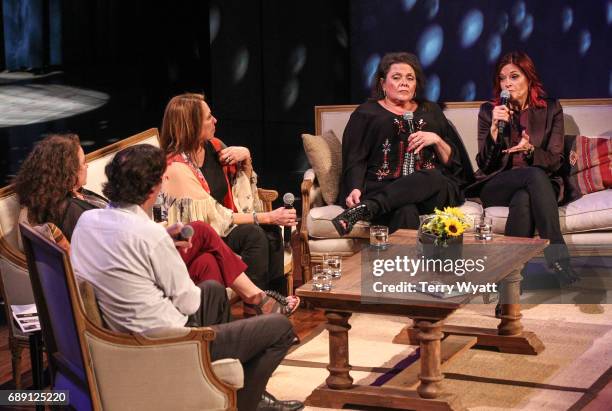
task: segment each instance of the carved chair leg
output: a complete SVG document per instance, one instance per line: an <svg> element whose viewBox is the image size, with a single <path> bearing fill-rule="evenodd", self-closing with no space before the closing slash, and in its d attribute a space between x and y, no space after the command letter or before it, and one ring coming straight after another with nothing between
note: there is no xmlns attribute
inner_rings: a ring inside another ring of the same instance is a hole
<svg viewBox="0 0 612 411"><path fill-rule="evenodd" d="M21 389L21 378L22 368L21 366L22 362L22 358L23 346L19 345L19 343L15 341L11 341L10 346L12 354L12 368L13 378L15 385L16 389Z"/></svg>

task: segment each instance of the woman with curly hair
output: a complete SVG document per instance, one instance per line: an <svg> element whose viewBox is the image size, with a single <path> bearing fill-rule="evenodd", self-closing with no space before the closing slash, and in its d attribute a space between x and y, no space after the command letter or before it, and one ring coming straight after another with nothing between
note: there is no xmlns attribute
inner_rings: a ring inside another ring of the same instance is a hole
<svg viewBox="0 0 612 411"><path fill-rule="evenodd" d="M49 222L55 224L69 240L80 216L84 211L95 208L105 207L108 203L104 198L83 188L87 180L87 165L84 152L80 145L78 136L74 134L55 134L47 137L38 143L24 161L15 179L15 191L18 196L22 210L20 214L20 221L26 220L33 224L40 224Z"/></svg>
<svg viewBox="0 0 612 411"><path fill-rule="evenodd" d="M15 190L22 208L18 219L33 224L52 223L57 226L69 241L80 217L86 210L108 207L108 200L83 188L87 181L87 163L77 135L73 134L49 135L38 143L24 161L15 180ZM195 233L191 239L191 246L180 254L186 264L191 278L196 285L208 280L214 280L232 289L253 309L245 314L258 315L277 311L289 317L297 308L297 304L290 304L273 293L266 293L256 286L243 272L248 268L219 237L211 226L202 222L192 224ZM141 185L150 182L133 180L123 182L121 188L127 192L122 194L124 198L130 198L129 191L136 192ZM175 235L180 231L182 224L168 227L169 234Z"/></svg>

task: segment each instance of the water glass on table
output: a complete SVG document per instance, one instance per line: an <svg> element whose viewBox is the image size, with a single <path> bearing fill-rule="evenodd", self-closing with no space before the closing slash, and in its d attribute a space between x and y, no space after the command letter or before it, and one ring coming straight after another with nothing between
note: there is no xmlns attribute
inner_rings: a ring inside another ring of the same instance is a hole
<svg viewBox="0 0 612 411"><path fill-rule="evenodd" d="M332 287L332 278L330 268L324 265L318 265L313 268L312 284L313 290L318 291L330 291Z"/></svg>
<svg viewBox="0 0 612 411"><path fill-rule="evenodd" d="M333 254L325 254L323 258L323 265L329 268L330 276L331 274L332 279L340 278L342 273L341 268L342 261L341 256Z"/></svg>
<svg viewBox="0 0 612 411"><path fill-rule="evenodd" d="M475 230L475 238L478 240L482 240L487 241L492 239L492 217L482 216L475 218L474 228Z"/></svg>
<svg viewBox="0 0 612 411"><path fill-rule="evenodd" d="M388 226L374 225L370 227L370 246L379 249L386 249L388 246Z"/></svg>

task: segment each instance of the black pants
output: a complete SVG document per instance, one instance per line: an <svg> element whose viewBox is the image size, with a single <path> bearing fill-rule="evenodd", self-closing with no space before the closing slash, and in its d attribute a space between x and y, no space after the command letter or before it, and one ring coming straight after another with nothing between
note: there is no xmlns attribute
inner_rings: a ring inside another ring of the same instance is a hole
<svg viewBox="0 0 612 411"><path fill-rule="evenodd" d="M226 243L235 253L239 254L247 266L246 274L261 290L273 289L282 293L286 293L286 281L284 277L284 247L280 227L275 225L268 225L242 224L237 226L223 239Z"/></svg>
<svg viewBox="0 0 612 411"><path fill-rule="evenodd" d="M550 245L545 251L545 255L549 263L570 258L560 228L557 195L546 173L538 167L522 167L500 172L485 184L480 193L480 197L485 207L498 206L506 206L510 208L505 228L505 235L520 237L533 237L536 228L540 237L550 241Z"/></svg>
<svg viewBox="0 0 612 411"><path fill-rule="evenodd" d="M402 228L417 229L419 225L419 215L432 213L436 207L441 208L449 205L448 190L448 181L439 170L420 170L410 175L399 178L390 182L367 181L366 186L366 192L362 200L373 200L378 204L379 208L372 222L378 224L388 225L390 233Z"/></svg>
<svg viewBox="0 0 612 411"><path fill-rule="evenodd" d="M216 337L211 346L211 360L215 361L224 358L237 358L242 364L244 371L244 387L237 392L239 410L255 410L259 402L271 375L285 356L295 337L290 321L285 317L279 314L269 314L241 320L228 323L230 309L225 287L215 281L206 281L198 284L202 292L202 305L196 314L190 317L187 326L211 326L216 332Z"/></svg>

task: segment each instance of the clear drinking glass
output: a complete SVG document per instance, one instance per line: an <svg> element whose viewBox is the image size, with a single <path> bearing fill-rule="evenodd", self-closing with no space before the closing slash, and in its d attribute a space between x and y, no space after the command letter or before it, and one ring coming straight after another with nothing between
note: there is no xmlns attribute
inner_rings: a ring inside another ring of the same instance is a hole
<svg viewBox="0 0 612 411"><path fill-rule="evenodd" d="M330 291L332 287L332 277L329 268L323 265L318 265L313 268L313 273L312 280L313 290L318 291Z"/></svg>
<svg viewBox="0 0 612 411"><path fill-rule="evenodd" d="M475 218L474 228L475 234L475 238L478 240L483 240L487 241L492 239L492 217L481 216L480 218Z"/></svg>
<svg viewBox="0 0 612 411"><path fill-rule="evenodd" d="M370 246L380 249L386 249L388 246L388 226L383 226L375 225L370 227Z"/></svg>
<svg viewBox="0 0 612 411"><path fill-rule="evenodd" d="M323 265L328 267L330 274L332 278L340 278L342 273L341 268L342 260L339 255L329 254L324 254Z"/></svg>

